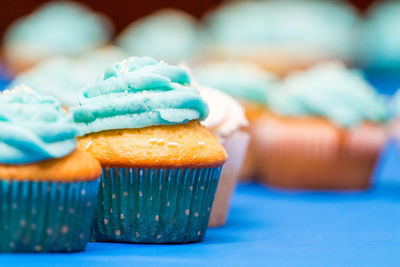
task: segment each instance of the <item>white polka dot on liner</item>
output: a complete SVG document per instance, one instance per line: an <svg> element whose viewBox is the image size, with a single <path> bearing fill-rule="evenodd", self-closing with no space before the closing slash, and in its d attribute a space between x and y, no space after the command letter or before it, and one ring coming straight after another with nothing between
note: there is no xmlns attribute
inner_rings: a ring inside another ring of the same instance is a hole
<svg viewBox="0 0 400 267"><path fill-rule="evenodd" d="M62 226L61 231L62 234L64 234L68 233L69 229L67 226Z"/></svg>

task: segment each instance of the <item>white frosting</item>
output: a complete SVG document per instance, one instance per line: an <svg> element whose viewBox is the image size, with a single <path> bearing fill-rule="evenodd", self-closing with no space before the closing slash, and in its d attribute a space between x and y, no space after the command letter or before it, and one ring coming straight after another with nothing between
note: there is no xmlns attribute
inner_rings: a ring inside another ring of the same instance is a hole
<svg viewBox="0 0 400 267"><path fill-rule="evenodd" d="M248 126L248 122L245 116L244 110L238 102L228 95L220 91L213 89L201 86L198 87L201 97L206 101L209 106L209 116L201 123L208 128L222 141L231 135L242 127Z"/></svg>

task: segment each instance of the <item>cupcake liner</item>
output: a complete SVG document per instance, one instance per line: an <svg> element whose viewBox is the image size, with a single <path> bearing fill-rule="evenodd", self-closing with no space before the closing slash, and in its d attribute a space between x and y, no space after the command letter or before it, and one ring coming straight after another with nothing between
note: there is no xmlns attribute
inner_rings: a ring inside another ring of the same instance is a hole
<svg viewBox="0 0 400 267"><path fill-rule="evenodd" d="M245 108L246 117L250 124L249 129L249 133L251 137L249 142L247 151L240 171L239 178L242 181L250 181L254 180L258 175L258 161L255 149L256 144L253 135L253 130L254 124L259 118L266 110L266 107L258 104L246 102L247 101L241 101L241 105Z"/></svg>
<svg viewBox="0 0 400 267"><path fill-rule="evenodd" d="M226 222L231 196L236 186L247 149L250 137L248 133L240 131L238 131L222 142L228 155L228 159L222 168L220 180L217 188L213 205L209 221L209 227L216 227L224 225Z"/></svg>
<svg viewBox="0 0 400 267"><path fill-rule="evenodd" d="M126 168L103 168L100 190L92 228L93 240L103 242L154 243L184 243L201 241L205 235L213 201L220 175L221 167L216 168L196 169L148 169Z"/></svg>
<svg viewBox="0 0 400 267"><path fill-rule="evenodd" d="M257 153L262 161L260 165L261 169L261 181L269 185L276 187L325 190L334 189L365 189L370 186L372 173L376 162L385 141L384 128L377 125L363 124L349 130L342 129L325 120L314 118L285 119L273 116L266 116L256 124L256 138L259 144Z"/></svg>
<svg viewBox="0 0 400 267"><path fill-rule="evenodd" d="M59 182L14 181L0 180L0 199L1 203L0 216L0 252L67 252L80 251L84 249L89 238L90 232L90 228L99 186L99 180L83 182L73 182L69 183Z"/></svg>

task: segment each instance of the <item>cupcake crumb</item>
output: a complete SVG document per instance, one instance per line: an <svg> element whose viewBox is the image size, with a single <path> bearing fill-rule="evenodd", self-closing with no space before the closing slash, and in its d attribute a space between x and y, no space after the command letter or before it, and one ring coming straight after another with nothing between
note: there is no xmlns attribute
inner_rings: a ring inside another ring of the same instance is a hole
<svg viewBox="0 0 400 267"><path fill-rule="evenodd" d="M90 141L86 144L85 149L86 150L88 150L91 145L92 145L92 141Z"/></svg>
<svg viewBox="0 0 400 267"><path fill-rule="evenodd" d="M177 147L179 144L180 143L174 142L168 142L168 145L171 146Z"/></svg>
<svg viewBox="0 0 400 267"><path fill-rule="evenodd" d="M165 142L164 139L160 139L156 142L159 144L163 144Z"/></svg>
<svg viewBox="0 0 400 267"><path fill-rule="evenodd" d="M149 142L152 144L156 143L158 139L156 138L152 138L148 140L150 141Z"/></svg>

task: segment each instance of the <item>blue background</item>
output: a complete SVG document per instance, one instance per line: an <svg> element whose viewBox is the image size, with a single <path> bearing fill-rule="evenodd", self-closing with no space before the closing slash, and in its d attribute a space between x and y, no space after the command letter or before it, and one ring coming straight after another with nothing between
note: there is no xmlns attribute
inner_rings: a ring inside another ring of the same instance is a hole
<svg viewBox="0 0 400 267"><path fill-rule="evenodd" d="M391 141L384 150L376 171L373 189L363 192L321 192L317 193L271 190L256 184L241 184L234 195L229 220L226 226L216 229L209 229L205 240L200 243L184 245L157 245L89 243L85 252L70 254L0 254L0 266L67 266L71 265L82 266L153 266L157 265L170 266L322 266L400 266L400 159L397 146ZM0 79L0 85L4 81Z"/></svg>

